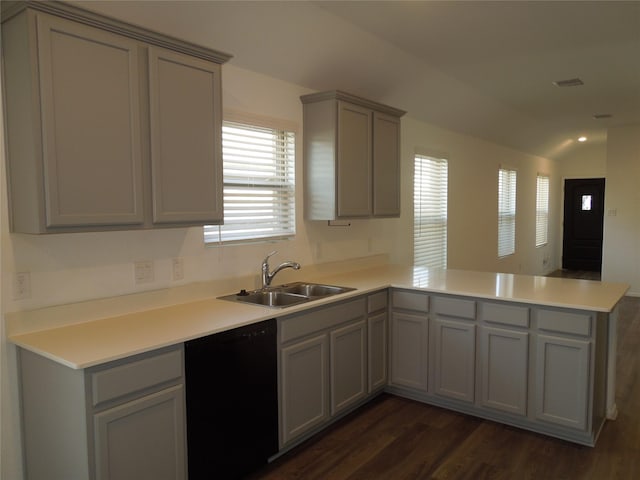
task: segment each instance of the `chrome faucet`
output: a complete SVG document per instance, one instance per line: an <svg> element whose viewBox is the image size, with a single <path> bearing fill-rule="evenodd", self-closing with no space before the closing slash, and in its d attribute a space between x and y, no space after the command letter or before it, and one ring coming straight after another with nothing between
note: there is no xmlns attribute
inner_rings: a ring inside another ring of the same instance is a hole
<svg viewBox="0 0 640 480"><path fill-rule="evenodd" d="M262 278L262 289L270 286L273 279L278 272L285 268L292 268L296 270L300 269L300 264L296 262L288 261L278 265L271 273L268 261L271 256L275 255L278 251L273 251L264 258L261 266Z"/></svg>

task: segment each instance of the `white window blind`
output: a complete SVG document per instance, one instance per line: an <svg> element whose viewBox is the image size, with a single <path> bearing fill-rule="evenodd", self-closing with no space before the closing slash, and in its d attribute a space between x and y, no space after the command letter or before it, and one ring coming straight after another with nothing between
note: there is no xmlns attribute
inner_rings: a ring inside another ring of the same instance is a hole
<svg viewBox="0 0 640 480"><path fill-rule="evenodd" d="M548 242L548 228L549 206L549 177L544 175L537 175L536 212L536 247L544 245Z"/></svg>
<svg viewBox="0 0 640 480"><path fill-rule="evenodd" d="M448 164L446 159L439 159L421 155L415 155L414 185L414 265L433 267L446 267L447 261L447 200L448 178Z"/></svg>
<svg viewBox="0 0 640 480"><path fill-rule="evenodd" d="M292 237L295 233L295 132L235 122L224 121L222 131L224 202L224 226L204 226L205 243L238 242Z"/></svg>
<svg viewBox="0 0 640 480"><path fill-rule="evenodd" d="M502 257L513 254L515 250L516 203L516 194L517 172L514 170L499 168L498 185L498 257Z"/></svg>

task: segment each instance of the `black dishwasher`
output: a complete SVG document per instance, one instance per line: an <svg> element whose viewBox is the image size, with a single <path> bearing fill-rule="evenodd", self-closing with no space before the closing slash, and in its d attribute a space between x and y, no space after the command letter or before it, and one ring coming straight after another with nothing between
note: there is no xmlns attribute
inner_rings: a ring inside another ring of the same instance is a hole
<svg viewBox="0 0 640 480"><path fill-rule="evenodd" d="M277 355L276 338L276 320L269 320L186 342L185 351L188 479L193 480L235 479L241 478L262 465L278 451Z"/></svg>

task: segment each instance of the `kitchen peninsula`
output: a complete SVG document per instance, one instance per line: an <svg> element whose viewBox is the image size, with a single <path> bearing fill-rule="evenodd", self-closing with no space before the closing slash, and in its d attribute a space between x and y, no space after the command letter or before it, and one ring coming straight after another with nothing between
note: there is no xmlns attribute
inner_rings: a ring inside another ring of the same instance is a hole
<svg viewBox="0 0 640 480"><path fill-rule="evenodd" d="M352 287L357 290L303 304L276 309L209 298L86 321L78 315L72 324L28 332L29 312L11 313L9 339L21 349L26 464L36 463L49 473L59 452L47 453L55 444L49 431L76 416L77 439L89 460L74 459L83 464L79 478L93 478L86 470L100 467L102 457L108 454L108 438L100 436L106 420L99 407L123 395L129 400L137 390L136 402L150 402L160 395L172 405L171 421L184 416L182 344L191 340L272 318L278 319L280 453L287 450L383 391L587 445L594 445L605 418L615 418L615 369L617 304L629 287L625 284L495 273L394 266L380 266L336 274L295 272L303 280ZM290 403L296 399L286 366L303 347L318 348L319 379L318 413ZM354 359L354 385L335 382L335 362ZM184 472L184 431L177 435L177 472ZM332 357L340 339L357 339L342 356ZM66 390L51 382L42 382L43 375L69 382ZM91 304L104 309L105 300L78 305L77 312L86 311ZM45 410L52 420L30 419ZM67 306L65 312L73 318L74 306ZM183 421L171 425L184 430Z"/></svg>

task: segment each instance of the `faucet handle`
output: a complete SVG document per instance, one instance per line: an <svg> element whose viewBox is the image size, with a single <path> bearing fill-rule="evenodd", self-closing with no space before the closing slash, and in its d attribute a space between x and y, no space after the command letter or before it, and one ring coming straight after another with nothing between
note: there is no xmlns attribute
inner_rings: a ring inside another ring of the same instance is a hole
<svg viewBox="0 0 640 480"><path fill-rule="evenodd" d="M275 250L270 253L264 258L263 263L264 264L268 263L268 259L272 256L278 253L278 252L279 251Z"/></svg>

